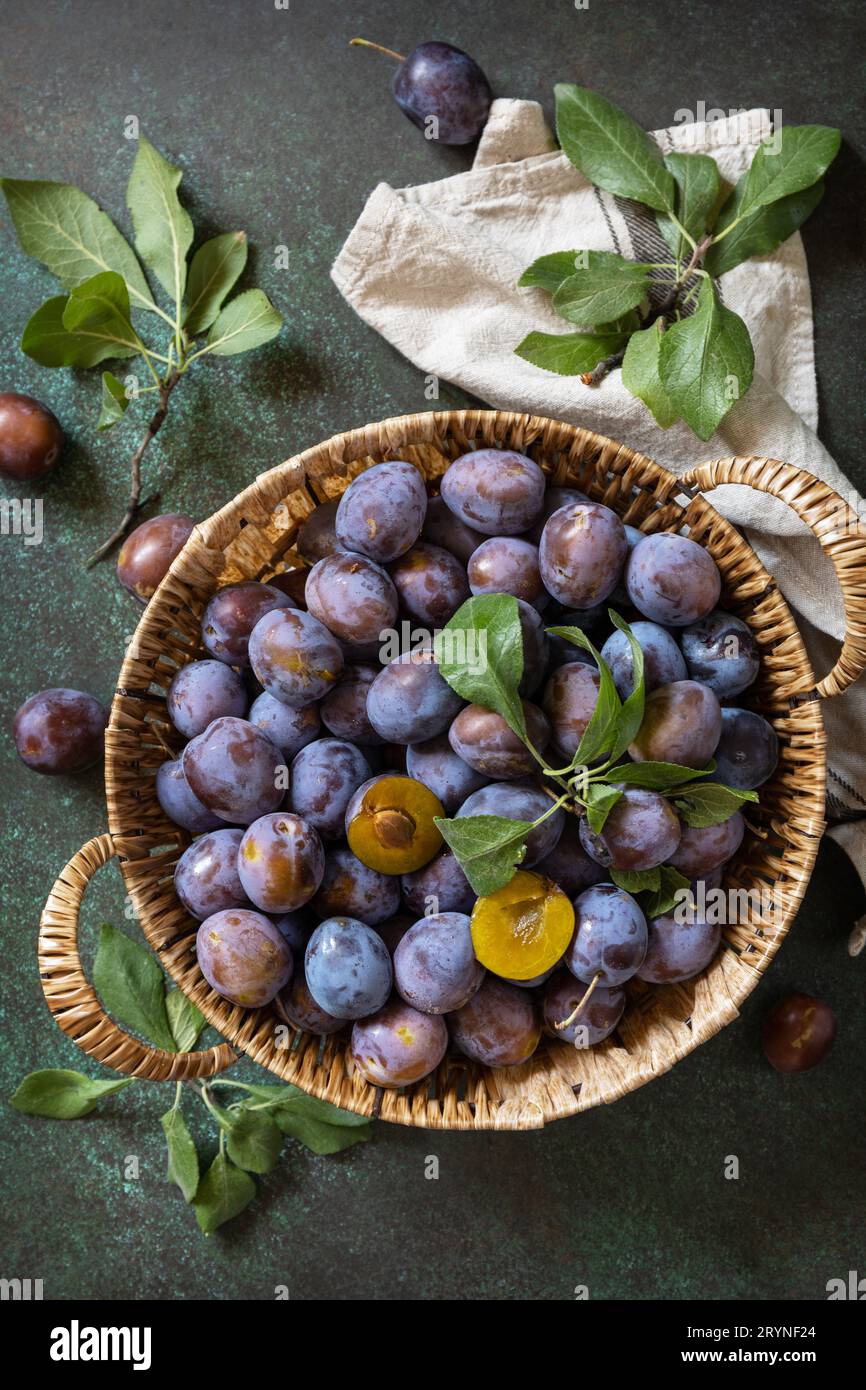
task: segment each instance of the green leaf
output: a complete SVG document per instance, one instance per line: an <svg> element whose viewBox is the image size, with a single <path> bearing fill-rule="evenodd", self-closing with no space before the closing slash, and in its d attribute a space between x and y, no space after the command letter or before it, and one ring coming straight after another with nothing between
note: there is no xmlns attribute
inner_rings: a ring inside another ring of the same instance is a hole
<svg viewBox="0 0 866 1390"><path fill-rule="evenodd" d="M247 240L245 231L221 234L207 241L195 252L190 265L186 298L187 305L183 322L188 334L193 337L209 328L216 318L227 295L234 286L245 266L247 258Z"/></svg>
<svg viewBox="0 0 866 1390"><path fill-rule="evenodd" d="M640 871L610 869L611 880L620 888L633 895L644 891L657 892L661 886L661 877L660 868L656 868Z"/></svg>
<svg viewBox="0 0 866 1390"><path fill-rule="evenodd" d="M649 135L620 109L595 92L573 84L557 84L555 88L557 136L564 152L572 164L596 185L606 191L639 201L656 210L669 210L673 207L675 187L673 177L665 167L659 148Z"/></svg>
<svg viewBox="0 0 866 1390"><path fill-rule="evenodd" d="M816 184L766 207L760 207L741 221L720 241L711 245L704 259L704 266L711 275L720 276L753 256L769 253L793 235L814 210L824 194L824 183L820 179ZM725 205L716 228L716 234L738 219L738 204L735 200Z"/></svg>
<svg viewBox="0 0 866 1390"><path fill-rule="evenodd" d="M227 1150L229 1158L239 1167L247 1171L262 1174L271 1171L278 1161L283 1137L273 1118L265 1112L242 1109L234 1118L228 1133Z"/></svg>
<svg viewBox="0 0 866 1390"><path fill-rule="evenodd" d="M838 129L817 125L785 126L758 146L749 169L737 185L732 199L742 183L743 187L739 200L739 215L745 215L758 207L765 206L812 186L821 178L838 153L841 137Z"/></svg>
<svg viewBox="0 0 866 1390"><path fill-rule="evenodd" d="M64 366L91 367L108 358L128 358L136 355L140 350L138 346L122 346L98 333L87 330L71 332L64 326L64 316L69 300L67 294L50 298L33 314L25 327L21 342L21 350L42 366L55 368Z"/></svg>
<svg viewBox="0 0 866 1390"><path fill-rule="evenodd" d="M549 634L562 637L590 653L596 661L600 679L599 692L595 707L573 758L573 766L590 764L610 752L615 742L623 707L608 667L591 641L580 628L572 626L547 628Z"/></svg>
<svg viewBox="0 0 866 1390"><path fill-rule="evenodd" d="M19 1085L11 1099L11 1104L22 1113L60 1119L72 1119L81 1117L91 1112L102 1097L116 1093L131 1084L134 1078L106 1081L96 1080L74 1070L60 1069L44 1069L29 1074Z"/></svg>
<svg viewBox="0 0 866 1390"><path fill-rule="evenodd" d="M681 794L671 793L681 819L690 827L707 827L727 820L744 802L758 802L758 794L753 791L740 791L715 783L707 783L683 789Z"/></svg>
<svg viewBox="0 0 866 1390"><path fill-rule="evenodd" d="M577 250L552 253L538 258L524 271L517 282L519 287L539 287L553 294L564 280L573 275L577 268L576 258L583 253Z"/></svg>
<svg viewBox="0 0 866 1390"><path fill-rule="evenodd" d="M260 289L251 289L239 295L223 308L210 330L207 340L207 350L216 355L224 356L239 354L257 347L274 338L279 332L282 325L282 317Z"/></svg>
<svg viewBox="0 0 866 1390"><path fill-rule="evenodd" d="M645 894L640 900L640 906L648 920L667 914L679 902L679 895L684 889L688 889L690 881L671 865L663 865L659 867L660 883L658 889Z"/></svg>
<svg viewBox="0 0 866 1390"><path fill-rule="evenodd" d="M673 405L702 441L708 440L736 399L744 395L751 384L754 362L754 354L747 327L740 317L718 302L711 280L703 278L696 309L693 314L668 328L662 339L659 357L661 381Z"/></svg>
<svg viewBox="0 0 866 1390"><path fill-rule="evenodd" d="M125 386L110 371L104 371L102 375L102 390L100 414L97 424L97 429L102 431L110 428L122 419L129 404Z"/></svg>
<svg viewBox="0 0 866 1390"><path fill-rule="evenodd" d="M633 396L643 401L661 428L669 428L679 417L662 383L659 370L659 358L663 332L662 320L657 320L646 329L633 333L628 342L622 365L622 382Z"/></svg>
<svg viewBox="0 0 866 1390"><path fill-rule="evenodd" d="M553 296L553 306L562 317L577 324L594 326L615 320L637 306L647 295L649 288L649 277L645 266L627 260L613 252L587 252L588 267L576 271L563 281Z"/></svg>
<svg viewBox="0 0 866 1390"><path fill-rule="evenodd" d="M627 342L627 335L620 331L614 330L609 332L555 334L533 331L526 336L514 350L519 357L544 370L567 376L580 375L593 369L601 360L617 352Z"/></svg>
<svg viewBox="0 0 866 1390"><path fill-rule="evenodd" d="M706 769L694 769L672 763L658 762L624 763L608 769L600 780L615 784L620 783L630 786L662 791L681 786L681 784L710 775L715 769L715 762L712 760Z"/></svg>
<svg viewBox="0 0 866 1390"><path fill-rule="evenodd" d="M179 1107L174 1107L160 1117L168 1149L167 1181L175 1183L180 1189L186 1202L193 1202L199 1183L199 1161L194 1142Z"/></svg>
<svg viewBox="0 0 866 1390"><path fill-rule="evenodd" d="M370 1139L373 1127L366 1118L337 1108L310 1096L301 1095L274 1112L274 1117L281 1130L319 1155L329 1155Z"/></svg>
<svg viewBox="0 0 866 1390"><path fill-rule="evenodd" d="M613 625L626 636L631 649L633 689L622 705L615 738L610 754L614 759L620 757L627 749L637 734L643 721L645 702L645 669L644 654L628 623L613 609L609 609L608 614Z"/></svg>
<svg viewBox="0 0 866 1390"><path fill-rule="evenodd" d="M224 1153L220 1152L201 1179L194 1201L196 1216L200 1228L207 1236L243 1211L255 1197L256 1185L247 1173L236 1167L230 1162Z"/></svg>
<svg viewBox="0 0 866 1390"><path fill-rule="evenodd" d="M510 882L517 867L525 857L527 836L535 823L489 815L460 817L454 819L436 818L435 823L459 862L471 886L478 896L486 896L499 890Z"/></svg>
<svg viewBox="0 0 866 1390"><path fill-rule="evenodd" d="M89 336L95 341L104 345L104 356L116 356L125 350L141 350L140 339L131 324L129 298L124 278L115 272L103 272L83 282L71 292L63 312L63 326L70 334Z"/></svg>
<svg viewBox="0 0 866 1390"><path fill-rule="evenodd" d="M113 271L122 274L135 307L155 311L153 298L133 250L108 217L91 198L72 185L46 181L7 179L0 180L22 249L46 266L66 290L71 290L99 271Z"/></svg>
<svg viewBox="0 0 866 1390"><path fill-rule="evenodd" d="M169 990L165 999L166 1010L170 1028L176 1047L180 1053L193 1050L207 1021L191 1000L179 989L175 987Z"/></svg>
<svg viewBox="0 0 866 1390"><path fill-rule="evenodd" d="M246 1095L257 1102L264 1102L270 1105L282 1105L288 1101L305 1094L301 1089L291 1084L280 1084L254 1083L249 1085L244 1084L244 1091Z"/></svg>
<svg viewBox="0 0 866 1390"><path fill-rule="evenodd" d="M586 812L587 820L591 830L596 834L600 834L611 811L623 794L622 789L599 782L590 783L587 789L586 802Z"/></svg>
<svg viewBox="0 0 866 1390"><path fill-rule="evenodd" d="M516 599L509 595L479 595L465 601L442 630L435 634L434 649L440 673L450 686L464 699L498 713L518 736L525 740L526 733L524 712L518 689L523 672L523 636Z"/></svg>
<svg viewBox="0 0 866 1390"><path fill-rule="evenodd" d="M93 973L94 986L103 1004L118 1022L132 1028L160 1048L175 1052L175 1044L166 1014L164 977L161 968L146 949L109 924L102 924Z"/></svg>
<svg viewBox="0 0 866 1390"><path fill-rule="evenodd" d="M182 172L166 160L145 137L141 135L127 188L126 199L134 226L136 248L147 266L153 271L163 288L178 307L182 302L186 279L186 257L193 240L193 223L177 197L177 190L182 178Z"/></svg>
<svg viewBox="0 0 866 1390"><path fill-rule="evenodd" d="M697 243L706 233L711 215L719 198L720 180L718 167L712 157L703 154L674 152L664 157L664 164L673 176L677 186L676 213L679 222ZM692 248L668 214L658 212L656 219L658 227L677 260L688 259Z"/></svg>

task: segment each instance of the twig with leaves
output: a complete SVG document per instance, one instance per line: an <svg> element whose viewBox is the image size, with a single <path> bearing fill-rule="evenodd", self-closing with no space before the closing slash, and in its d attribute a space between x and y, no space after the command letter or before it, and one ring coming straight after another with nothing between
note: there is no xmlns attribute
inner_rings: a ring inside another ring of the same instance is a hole
<svg viewBox="0 0 866 1390"><path fill-rule="evenodd" d="M134 374L122 381L110 370L103 370L98 430L110 429L124 417L130 401L156 394L160 402L130 460L130 499L120 524L87 560L90 566L104 558L125 535L141 508L141 467L144 454L165 420L172 392L193 363L206 356L227 357L259 347L277 335L283 318L260 289L248 289L225 302L247 264L247 238L243 231L220 234L202 243L187 264L194 237L193 223L177 197L182 173L141 136L125 196L134 228L135 251L94 200L73 185L40 180L0 179L21 247L56 276L66 293L49 299L28 320L21 342L22 350L42 366L89 368L108 360L141 358L151 380L142 386ZM169 338L158 347L141 335L142 314L162 319ZM156 301L141 262L168 297L168 309Z"/></svg>
<svg viewBox="0 0 866 1390"><path fill-rule="evenodd" d="M207 1236L245 1209L257 1194L252 1176L270 1172L278 1164L284 1137L294 1138L318 1155L330 1155L370 1138L371 1126L368 1120L310 1096L291 1084L248 1083L221 1076L206 1083L187 1083L216 1123L219 1137L217 1154L204 1170L182 1108L184 1086L176 1082L172 1106L159 1118L167 1148L167 1180L178 1187L186 1203L193 1207L200 1228ZM194 1050L206 1021L194 1004L175 986L166 991L165 975L147 949L107 923L102 928L94 968L94 984L104 1005L116 1019L160 1048L177 1053ZM100 1080L70 1069L39 1069L23 1079L10 1101L22 1113L66 1120L87 1116L103 1100L134 1084L135 1078ZM223 1107L214 1096L214 1088L228 1088L240 1094Z"/></svg>
<svg viewBox="0 0 866 1390"><path fill-rule="evenodd" d="M518 355L540 368L596 385L619 364L625 387L646 405L662 429L683 419L703 441L709 439L735 401L748 391L753 377L754 353L746 323L721 303L714 280L751 257L772 251L800 227L823 196L823 176L839 150L840 131L819 125L784 127L759 145L750 166L732 190L722 182L715 160L706 154L675 152L663 157L656 143L624 112L595 92L570 83L555 87L557 133L564 154L576 168L602 190L640 202L655 213L656 223L674 259L654 262L633 262L613 252L570 250L544 255L526 269L517 284L549 292L555 311L579 328L564 335L530 332L515 349ZM649 296L653 283L668 286L660 304L651 308Z"/></svg>
<svg viewBox="0 0 866 1390"><path fill-rule="evenodd" d="M744 802L757 802L757 793L730 788L710 780L716 763L700 769L665 762L623 761L643 721L646 690L643 651L627 623L611 608L609 619L629 640L633 664L633 691L621 700L608 665L580 627L556 626L546 630L589 652L598 667L599 689L596 706L571 760L565 767L552 768L529 740L519 686L523 671L523 640L517 600L507 595L480 595L467 600L434 639L440 674L461 697L497 712L533 755L552 804L534 823L489 815L437 819L437 824L477 895L485 897L507 886L525 856L529 833L558 807L585 817L593 834L600 834L611 811L629 787L655 790L668 799L685 825L704 827L726 821ZM637 897L648 920L665 914L673 908L690 882L669 864L642 871L609 870L614 884ZM480 649L487 653L482 666L474 656Z"/></svg>

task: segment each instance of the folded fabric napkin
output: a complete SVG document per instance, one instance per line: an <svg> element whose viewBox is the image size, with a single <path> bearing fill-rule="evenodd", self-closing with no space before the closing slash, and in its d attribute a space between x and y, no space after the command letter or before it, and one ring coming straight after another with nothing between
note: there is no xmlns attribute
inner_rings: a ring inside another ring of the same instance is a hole
<svg viewBox="0 0 866 1390"><path fill-rule="evenodd" d="M457 384L495 407L558 418L620 440L680 474L708 458L749 454L777 458L812 473L836 490L860 516L863 502L816 437L817 407L810 286L802 240L797 233L771 254L748 260L721 278L725 303L747 322L757 358L752 386L705 444L682 422L665 431L623 386L617 369L596 387L544 372L515 355L514 348L530 330L564 332L566 327L542 291L516 288L524 268L541 254L574 248L615 251L638 260L667 260L670 254L646 208L593 187L557 148L537 102L495 100L471 170L436 182L397 190L383 183L374 190L332 269L333 280L357 313L425 373ZM781 501L738 486L725 486L712 494L712 505L743 530L796 612L818 678L832 668L845 625L835 574L812 534ZM848 851L866 885L866 681L823 705L829 740L828 813L840 823L828 832ZM662 149L710 153L728 182L735 183L772 127L769 111L757 109L715 122L679 125L653 134Z"/></svg>

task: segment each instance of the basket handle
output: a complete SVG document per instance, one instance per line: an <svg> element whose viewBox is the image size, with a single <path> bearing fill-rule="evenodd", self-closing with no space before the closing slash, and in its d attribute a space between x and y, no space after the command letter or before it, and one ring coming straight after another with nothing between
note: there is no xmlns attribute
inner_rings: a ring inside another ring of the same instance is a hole
<svg viewBox="0 0 866 1390"><path fill-rule="evenodd" d="M829 486L805 471L774 459L753 456L719 459L708 462L687 472L681 480L703 492L728 484L742 484L777 498L787 504L813 532L833 566L842 592L846 625L842 647L834 667L814 688L818 696L829 697L838 695L857 680L866 668L866 538L856 512ZM811 694L811 686L792 687L791 693Z"/></svg>
<svg viewBox="0 0 866 1390"><path fill-rule="evenodd" d="M46 1001L58 1025L84 1052L117 1071L154 1081L173 1080L178 1081L215 1075L238 1060L227 1042L203 1051L173 1053L146 1045L124 1032L107 1016L82 969L77 943L80 909L84 893L93 875L117 853L110 833L90 839L73 857L59 875L43 909L38 940L38 954L41 982Z"/></svg>

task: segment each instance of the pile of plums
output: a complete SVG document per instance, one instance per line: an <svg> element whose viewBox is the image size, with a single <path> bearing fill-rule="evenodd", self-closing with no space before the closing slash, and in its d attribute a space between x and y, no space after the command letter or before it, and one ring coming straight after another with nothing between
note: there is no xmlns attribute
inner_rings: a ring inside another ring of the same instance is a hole
<svg viewBox="0 0 866 1390"><path fill-rule="evenodd" d="M511 594L517 601L523 639L522 697L532 742L556 766L573 756L598 699L599 673L591 655L544 630L553 625L579 625L600 648L623 697L634 684L630 647L608 618L609 604L624 611L644 652L648 701L629 757L702 768L715 757L718 780L740 789L759 787L776 768L777 738L766 719L731 703L757 676L760 657L748 626L717 608L721 587L717 566L705 549L678 534L643 535L573 488L548 488L540 467L519 452L484 448L455 460L432 498L414 465L397 460L369 467L334 501L318 506L301 528L296 547L304 568L217 590L201 618L203 656L177 672L167 695L167 712L186 745L157 771L157 794L165 815L196 837L176 865L175 886L182 905L199 922L196 955L215 991L243 1009L273 1004L288 1025L320 1036L351 1028L351 1057L368 1081L388 1088L412 1084L436 1069L450 1043L476 1062L507 1067L528 1060L543 1034L586 1047L611 1036L626 1006L626 981L681 982L703 971L718 950L722 928L693 912L681 923L673 913L648 922L635 898L608 881L610 871L672 865L695 884L717 885L745 830L741 813L706 829L686 828L663 795L627 789L600 833L559 808L531 831L521 867L506 889L478 901L435 818L490 815L534 822L551 804L535 761L497 713L461 700L439 672L431 638L472 594ZM389 661L379 660L385 638L412 635Z"/></svg>

